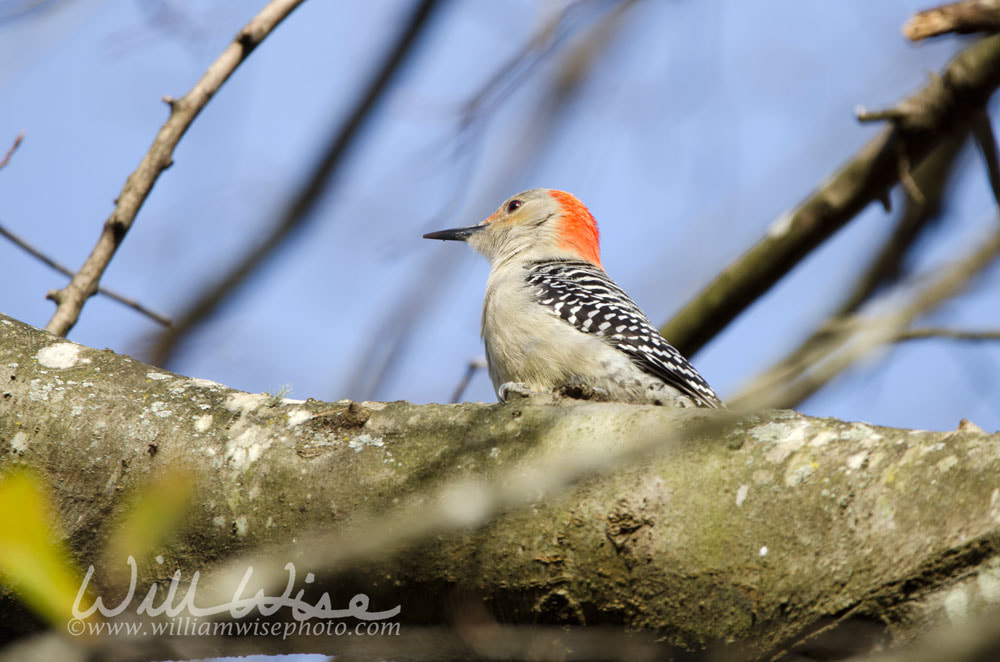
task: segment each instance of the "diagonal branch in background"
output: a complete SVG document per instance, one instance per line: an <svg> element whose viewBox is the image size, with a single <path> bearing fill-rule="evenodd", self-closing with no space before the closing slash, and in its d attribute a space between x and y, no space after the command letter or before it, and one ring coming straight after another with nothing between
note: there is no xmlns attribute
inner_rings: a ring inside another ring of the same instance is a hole
<svg viewBox="0 0 1000 662"><path fill-rule="evenodd" d="M479 357L470 360L463 375L452 394L450 403L454 404L459 402L472 379L479 370L486 370L488 366L484 357Z"/></svg>
<svg viewBox="0 0 1000 662"><path fill-rule="evenodd" d="M752 381L750 386L728 404L735 408L745 407L771 388L779 388L784 391L774 407L794 407L813 394L849 367L883 345L904 336L906 327L919 317L926 314L964 290L970 282L1000 256L1000 230L975 243L973 249L955 263L942 268L930 278L930 282L917 290L906 302L885 313L865 317L859 316L832 320L791 355Z"/></svg>
<svg viewBox="0 0 1000 662"><path fill-rule="evenodd" d="M949 186L966 139L965 134L947 136L912 173L917 187L922 193L922 202L907 194L895 226L878 253L870 262L831 317L842 317L854 313L878 291L899 281L906 274L905 261L918 240L940 220L944 195Z"/></svg>
<svg viewBox="0 0 1000 662"><path fill-rule="evenodd" d="M1000 206L1000 157L995 134L988 113L984 109L974 121L972 129L975 140L983 156L991 189L998 206Z"/></svg>
<svg viewBox="0 0 1000 662"><path fill-rule="evenodd" d="M880 290L896 283L905 275L904 261L918 240L938 219L950 178L965 140L965 134L949 136L913 171L914 186L924 192L920 202L907 192L904 206L894 229L877 255L858 278L843 301L833 313L808 336L773 365L762 373L776 379L775 375L783 375L786 380L792 381L825 355L823 348L828 348L833 329L840 329L843 321L851 317ZM758 376L752 382L768 381L762 376ZM744 398L743 393L735 398Z"/></svg>
<svg viewBox="0 0 1000 662"><path fill-rule="evenodd" d="M971 33L1000 31L1000 0L963 0L916 13L903 25L903 34L913 42L948 33L970 34Z"/></svg>
<svg viewBox="0 0 1000 662"><path fill-rule="evenodd" d="M310 175L287 203L267 237L247 254L222 277L199 294L192 304L179 315L176 324L161 335L153 348L151 362L160 365L168 365L179 342L188 334L212 315L230 298L236 294L252 274L259 269L294 232L302 229L312 217L315 208L343 164L345 156L372 115L372 111L385 95L393 78L411 53L418 37L425 28L434 9L441 4L438 0L420 0L382 64L342 126L335 131L322 156Z"/></svg>
<svg viewBox="0 0 1000 662"><path fill-rule="evenodd" d="M236 36L233 41L209 67L199 81L180 99L164 98L170 106L170 114L137 168L128 178L116 201L115 209L105 223L97 243L85 262L65 288L49 293L48 297L57 303L57 308L45 330L64 337L75 324L87 299L97 292L99 281L161 173L172 165L172 152L195 118L235 70L290 12L300 5L303 0L271 0Z"/></svg>
<svg viewBox="0 0 1000 662"><path fill-rule="evenodd" d="M0 159L0 169L8 165L12 156L22 142L24 137L24 131L21 131L16 137L12 145L7 151L2 159Z"/></svg>
<svg viewBox="0 0 1000 662"><path fill-rule="evenodd" d="M44 254L21 238L0 225L0 236L4 237L46 265L68 277L72 278L73 272L63 265ZM133 299L117 293L100 285L96 292L135 310L162 325L169 327L171 323L169 318L145 307Z"/></svg>
<svg viewBox="0 0 1000 662"><path fill-rule="evenodd" d="M943 73L897 108L907 115L884 130L802 204L778 219L765 237L729 266L661 328L661 333L685 355L694 354L792 269L815 248L844 226L870 203L884 198L887 190L900 181L900 163L917 166L931 150L948 136L964 132L1000 82L1000 36L993 36L975 43L954 58Z"/></svg>
<svg viewBox="0 0 1000 662"><path fill-rule="evenodd" d="M483 118L484 111L499 104L515 88L560 47L563 42L581 29L581 20L576 14L588 9L602 12L617 6L609 18L614 23L635 0L602 0L595 2L584 0L573 0L560 12L540 27L517 53L496 70L492 74L473 96L462 104L462 124L465 129L476 120ZM599 28L591 34L603 43L609 38L614 29ZM576 51L583 69L589 68L588 49L584 47ZM592 51L599 52L604 49L602 44L596 44ZM574 75L572 71L567 70L562 77L569 79Z"/></svg>
<svg viewBox="0 0 1000 662"><path fill-rule="evenodd" d="M1000 331L972 331L943 328L927 327L906 330L899 333L894 340L898 342L916 340L940 338L975 342L980 341L993 341L1000 340Z"/></svg>

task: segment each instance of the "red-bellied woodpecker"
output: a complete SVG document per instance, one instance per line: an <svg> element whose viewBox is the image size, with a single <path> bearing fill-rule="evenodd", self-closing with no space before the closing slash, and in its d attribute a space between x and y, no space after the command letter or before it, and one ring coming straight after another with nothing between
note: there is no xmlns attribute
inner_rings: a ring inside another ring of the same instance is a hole
<svg viewBox="0 0 1000 662"><path fill-rule="evenodd" d="M722 407L722 402L703 378L676 349L666 342L631 298L608 277L600 263L597 223L584 205L570 193L546 189L532 189L511 197L495 213L477 225L425 234L424 238L465 241L491 261L483 311L482 330L490 376L500 401L515 393L524 395L569 386L585 386L615 401L654 403L680 407Z"/></svg>

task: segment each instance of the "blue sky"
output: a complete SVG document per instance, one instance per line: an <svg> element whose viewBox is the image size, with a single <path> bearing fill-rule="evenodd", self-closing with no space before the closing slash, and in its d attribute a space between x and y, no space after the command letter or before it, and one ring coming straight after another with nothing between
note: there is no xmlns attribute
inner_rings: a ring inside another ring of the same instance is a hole
<svg viewBox="0 0 1000 662"><path fill-rule="evenodd" d="M913 46L899 35L903 21L926 1L832 3L648 0L629 9L592 62L589 76L552 122L542 123L567 52L600 41L587 27L607 11L601 2L583 7L580 28L564 47L486 102L473 132L460 133L463 104L567 2L452 0L441 8L311 220L221 313L185 342L171 369L251 391L274 391L290 383L293 397L447 401L470 359L482 355L478 318L488 265L464 246L421 240L426 231L478 222L509 195L535 185L572 191L590 207L602 228L603 264L657 324L664 321L876 132L854 120L854 106L885 107L918 87L966 42L953 37ZM181 96L264 2L76 0L52 3L26 17L0 22L0 152L24 129L26 140L0 175L0 222L63 263L78 267L90 251L118 192L167 116L162 95ZM193 124L101 282L167 314L177 314L191 297L259 240L355 100L413 5L395 0L346 3L312 0L295 12L246 62ZM800 407L805 413L907 427L951 429L965 416L991 431L1000 428L1000 346L932 340L897 346L846 374ZM893 217L874 204L692 359L724 398L789 349L833 307L892 226ZM997 222L997 214L977 152L967 148L941 225L920 243L915 266L918 273L953 259ZM43 295L66 281L7 243L0 243L0 311L43 327L54 309ZM143 358L157 325L111 301L93 298L69 338ZM941 309L927 322L970 329L1000 328L1000 270L993 268L969 292ZM488 378L480 372L465 393L470 400L494 401Z"/></svg>

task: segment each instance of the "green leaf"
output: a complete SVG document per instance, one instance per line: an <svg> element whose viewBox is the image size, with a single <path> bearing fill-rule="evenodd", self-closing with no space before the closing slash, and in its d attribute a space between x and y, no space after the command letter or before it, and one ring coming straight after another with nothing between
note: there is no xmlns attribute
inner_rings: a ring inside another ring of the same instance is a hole
<svg viewBox="0 0 1000 662"><path fill-rule="evenodd" d="M37 476L25 470L13 470L0 478L0 580L23 600L33 611L60 630L72 616L72 608L81 584L81 576L57 531L57 521L42 482Z"/></svg>
<svg viewBox="0 0 1000 662"><path fill-rule="evenodd" d="M164 470L149 483L139 488L127 508L123 518L114 530L106 550L106 557L109 569L126 570L126 559L132 555L140 564L160 549L169 536L181 528L193 491L193 479L190 472L178 467L172 467ZM123 573L112 572L110 576L121 581Z"/></svg>

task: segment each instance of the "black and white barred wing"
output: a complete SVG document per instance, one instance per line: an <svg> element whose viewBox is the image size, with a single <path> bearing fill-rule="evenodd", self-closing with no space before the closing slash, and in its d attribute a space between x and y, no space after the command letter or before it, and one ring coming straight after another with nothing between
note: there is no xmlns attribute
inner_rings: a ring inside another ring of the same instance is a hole
<svg viewBox="0 0 1000 662"><path fill-rule="evenodd" d="M527 270L527 283L535 288L536 300L567 322L583 332L595 334L629 356L637 367L676 388L702 406L721 407L721 401L704 379L677 350L665 340L629 296L614 283L603 270L587 262L567 260L533 263Z"/></svg>

